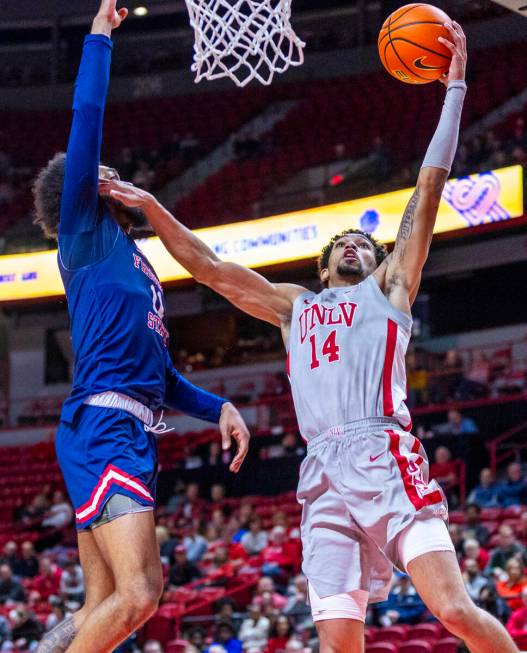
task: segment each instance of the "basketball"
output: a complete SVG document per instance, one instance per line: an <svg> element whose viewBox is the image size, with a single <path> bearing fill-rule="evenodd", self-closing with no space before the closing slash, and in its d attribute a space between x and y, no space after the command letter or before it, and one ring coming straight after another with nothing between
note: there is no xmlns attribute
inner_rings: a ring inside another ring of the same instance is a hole
<svg viewBox="0 0 527 653"><path fill-rule="evenodd" d="M452 22L448 15L440 9L429 4L415 3L400 7L388 17L382 27L378 40L379 55L384 66L391 75L403 82L410 84L425 84L435 81L448 72L452 56L448 48L437 39L441 37L451 41L451 35L443 24Z"/></svg>

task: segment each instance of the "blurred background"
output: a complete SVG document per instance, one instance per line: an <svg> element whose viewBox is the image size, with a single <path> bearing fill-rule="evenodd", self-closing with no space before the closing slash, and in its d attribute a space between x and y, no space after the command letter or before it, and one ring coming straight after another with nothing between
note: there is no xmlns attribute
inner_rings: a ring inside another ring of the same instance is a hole
<svg viewBox="0 0 527 653"><path fill-rule="evenodd" d="M375 43L384 18L405 2L358 0L294 0L294 28L307 44L305 65L278 77L270 88L254 84L240 91L229 82L194 84L191 71L193 38L183 1L130 2L131 18L115 36L110 99L105 122L103 156L124 178L156 194L191 229L236 223L249 241L255 219L316 208L321 221L333 204L350 201L350 218L375 235L387 222L374 197L412 187L440 113L444 90L439 84L416 88L399 83L382 70ZM527 313L526 302L527 242L523 198L527 143L527 20L487 0L440 0L437 4L465 27L469 45L468 93L453 177L443 204L460 222L435 238L415 308L414 333L408 357L408 398L416 429L431 459L430 471L447 492L451 508L450 529L471 598L505 623L520 645L527 649L527 484L525 477L527 418ZM177 367L197 384L232 398L240 407L253 433L252 450L240 474L234 478L226 469L231 453L221 453L216 429L178 414L166 418L177 431L160 441L158 536L167 587L158 613L118 651L150 653L266 653L319 651L300 568L299 508L294 497L299 465L306 450L294 418L279 331L238 312L214 293L187 280L166 283L172 355ZM72 356L65 298L10 293L13 283L34 281L42 272L37 253L54 248L32 224L31 183L38 169L67 144L73 83L82 45L97 2L2 0L0 24L0 651L34 651L41 636L83 602L83 581L75 546L73 516L54 455L54 436L62 401L71 386ZM369 608L367 634L367 653L454 653L465 649L431 618L406 576L396 572L388 602ZM312 254L263 268L269 278L319 288ZM371 208L353 216L353 200L371 198ZM453 200L457 183L464 184L466 202Z"/></svg>

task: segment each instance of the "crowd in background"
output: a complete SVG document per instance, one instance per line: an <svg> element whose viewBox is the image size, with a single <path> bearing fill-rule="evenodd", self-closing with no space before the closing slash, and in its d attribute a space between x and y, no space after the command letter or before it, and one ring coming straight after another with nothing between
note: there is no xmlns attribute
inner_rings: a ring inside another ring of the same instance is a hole
<svg viewBox="0 0 527 653"><path fill-rule="evenodd" d="M248 602L241 604L226 596L215 601L213 615L184 622L179 640L188 642L186 653L286 653L292 651L315 653L318 646L307 600L307 582L300 570L301 552L298 514L287 513L279 503L263 513L256 499L233 500L227 496L223 484L212 485L209 496L203 496L197 483L185 484L179 481L167 503L158 509L156 534L165 577L164 602L171 602L182 589L221 588L234 576L257 572L259 578ZM513 636L527 634L527 509L527 483L521 464L512 462L507 468L504 478L496 482L489 469L481 470L479 484L473 488L463 511L453 513L449 529L459 560L467 590L475 602L504 622ZM62 544L36 551L32 541L7 541L0 556L0 651L33 651L44 633L80 607L84 595L84 582L75 547ZM407 575L395 571L387 601L368 608L367 625L380 627L433 621ZM32 528L44 528L53 511L62 518L55 526L66 528L73 516L63 507L67 502L62 493L55 492L51 497L41 496L19 515ZM138 632L117 650L121 653L163 653L163 644L150 637L147 642ZM302 455L302 451L290 437L290 455ZM435 476L447 488L448 479Z"/></svg>

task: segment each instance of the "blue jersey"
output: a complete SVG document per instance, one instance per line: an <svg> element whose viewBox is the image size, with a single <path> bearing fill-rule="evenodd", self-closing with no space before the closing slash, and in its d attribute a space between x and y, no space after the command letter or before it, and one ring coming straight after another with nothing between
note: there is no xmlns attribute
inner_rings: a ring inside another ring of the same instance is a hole
<svg viewBox="0 0 527 653"><path fill-rule="evenodd" d="M58 262L68 301L75 361L72 393L63 406L62 421L73 423L78 410L89 395L107 391L121 392L139 401L154 411L162 406L180 409L192 415L217 423L224 400L201 390L188 382L173 367L167 350L169 337L166 321L166 309L162 287L151 265L132 239L117 225L98 193L99 166L104 112L108 88L112 43L105 35L91 35L86 38L75 91L73 120L67 152L59 229L59 247Z"/></svg>

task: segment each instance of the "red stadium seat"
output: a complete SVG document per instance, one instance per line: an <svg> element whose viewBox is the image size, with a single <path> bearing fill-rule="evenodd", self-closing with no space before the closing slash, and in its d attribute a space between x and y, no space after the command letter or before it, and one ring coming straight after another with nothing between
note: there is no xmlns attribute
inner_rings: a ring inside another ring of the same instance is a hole
<svg viewBox="0 0 527 653"><path fill-rule="evenodd" d="M440 635L442 631L442 626L437 623L426 623L424 624L419 624L411 627L408 631L407 636L409 640L426 640L426 641L439 639Z"/></svg>
<svg viewBox="0 0 527 653"><path fill-rule="evenodd" d="M401 643L407 639L407 635L408 627L401 625L396 625L381 629L378 633L378 638L377 638L379 642L388 642Z"/></svg>
<svg viewBox="0 0 527 653"><path fill-rule="evenodd" d="M436 643L432 653L457 653L458 649L458 640L452 637L448 637L443 639Z"/></svg>
<svg viewBox="0 0 527 653"><path fill-rule="evenodd" d="M366 653L397 653L398 650L396 644L392 643L385 643L377 642L379 643L369 644L366 647Z"/></svg>
<svg viewBox="0 0 527 653"><path fill-rule="evenodd" d="M430 642L422 640L411 640L399 646L398 653L433 653L433 646Z"/></svg>
<svg viewBox="0 0 527 653"><path fill-rule="evenodd" d="M168 642L165 648L165 653L185 653L189 644L187 640L181 640L177 639L179 640L175 640Z"/></svg>

